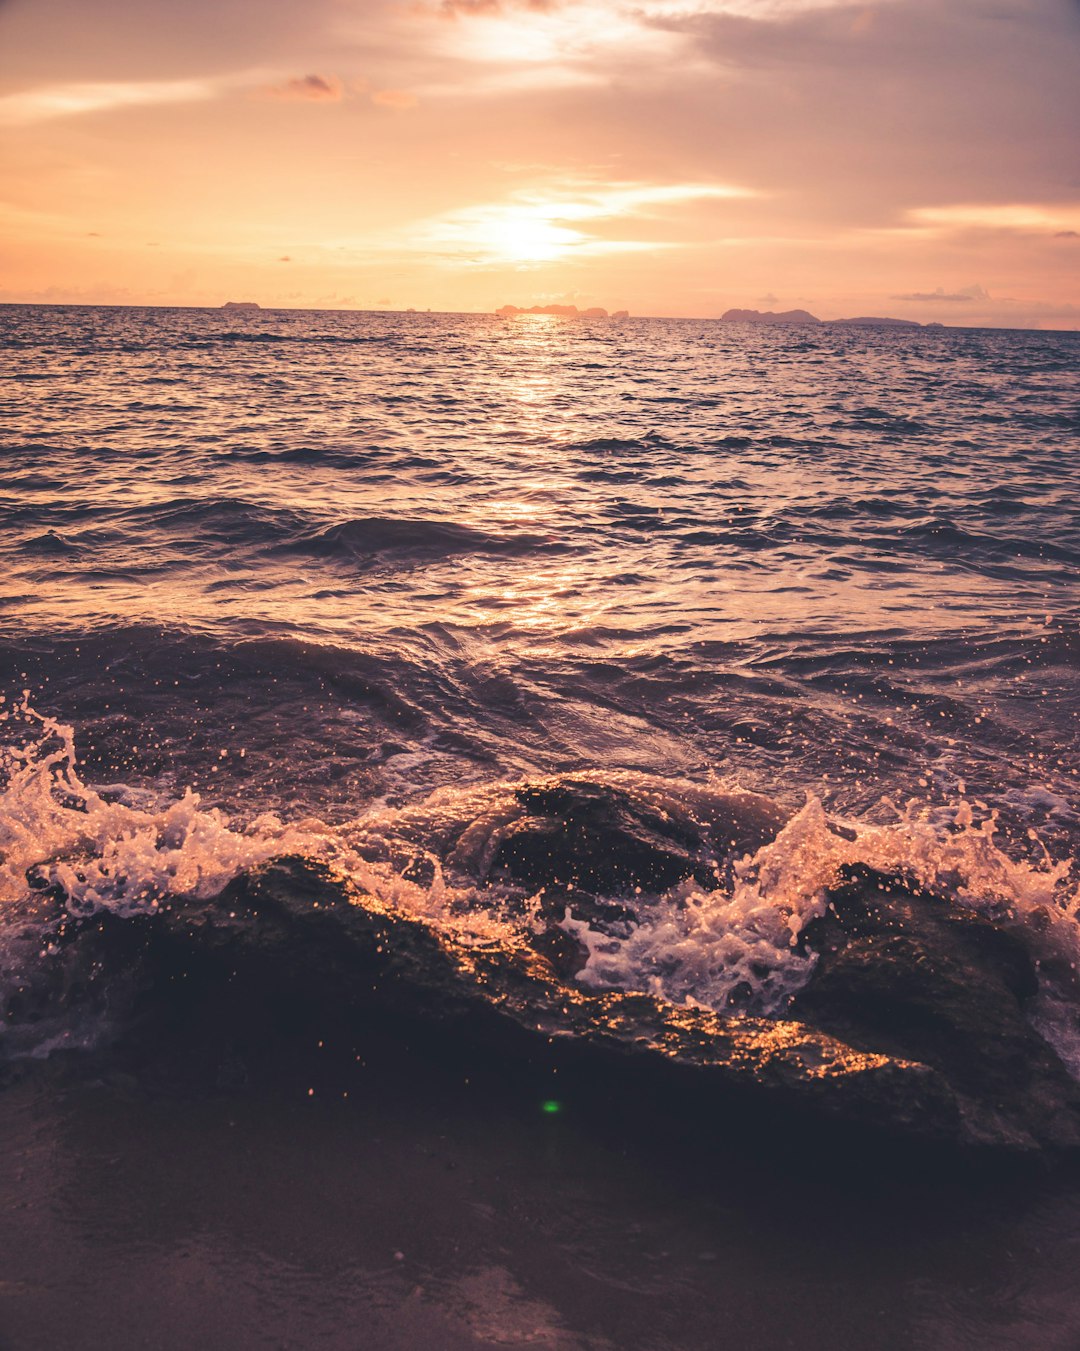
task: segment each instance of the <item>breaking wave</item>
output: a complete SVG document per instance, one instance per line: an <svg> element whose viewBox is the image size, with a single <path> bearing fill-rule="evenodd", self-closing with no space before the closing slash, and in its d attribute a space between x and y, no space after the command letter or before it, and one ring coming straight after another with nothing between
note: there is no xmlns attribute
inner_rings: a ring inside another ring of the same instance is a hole
<svg viewBox="0 0 1080 1351"><path fill-rule="evenodd" d="M332 826L312 817L287 823L271 813L233 819L189 790L177 797L126 784L90 785L79 775L73 728L36 712L25 695L0 711L6 745L0 753L0 964L6 997L33 981L35 965L49 963L54 938L65 923L105 913L126 919L218 895L236 877L282 856L297 855L326 864L351 889L465 942L497 951L534 941L554 900L548 887L530 888L499 870L500 848L523 818L521 784L502 782L438 790L423 801L395 808L375 804L352 820ZM808 924L823 915L845 870L861 865L1021 933L1040 970L1040 993L1029 1014L1075 1075L1080 1075L1080 997L1080 893L1071 861L1053 861L1032 834L1029 857L1015 858L998 841L995 814L966 800L933 809L909 802L884 823L836 819L813 797L761 846L723 863L719 849L712 882L689 878L652 896L635 887L605 896L606 919L556 894L554 922L584 953L575 980L585 989L648 993L671 1004L737 1015L781 1017L813 971L817 956L804 939ZM719 819L770 820L777 809L732 785L688 783L629 771L580 775L591 790L632 796L660 821L705 831ZM62 1036L45 1021L31 1054L85 1041L87 1028L70 1025ZM43 895L60 899L60 918L40 905Z"/></svg>

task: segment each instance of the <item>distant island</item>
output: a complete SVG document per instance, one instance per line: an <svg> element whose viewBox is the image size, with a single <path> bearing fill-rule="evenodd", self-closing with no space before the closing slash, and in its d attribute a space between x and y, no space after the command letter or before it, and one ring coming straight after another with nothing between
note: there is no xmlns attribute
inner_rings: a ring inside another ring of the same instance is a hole
<svg viewBox="0 0 1080 1351"><path fill-rule="evenodd" d="M751 309L735 309L727 310L721 317L723 321L763 324L821 324L820 320L805 310L797 309L780 312L763 312Z"/></svg>
<svg viewBox="0 0 1080 1351"><path fill-rule="evenodd" d="M495 311L496 315L503 317L512 317L523 314L544 314L575 318L598 319L625 319L630 317L628 310L619 310L610 314L605 308L597 307L581 310L573 305L550 304L545 306L534 305L528 308L523 308L512 305L504 305Z"/></svg>
<svg viewBox="0 0 1080 1351"><path fill-rule="evenodd" d="M236 311L251 312L258 311L262 308L257 302L236 302L230 301L223 304L221 308L228 311Z"/></svg>
<svg viewBox="0 0 1080 1351"><path fill-rule="evenodd" d="M721 317L721 321L771 325L842 325L866 327L931 328L944 327L937 322L924 325L916 321L887 317L863 316L830 320L821 320L807 311L800 309L778 312L736 308L727 310Z"/></svg>

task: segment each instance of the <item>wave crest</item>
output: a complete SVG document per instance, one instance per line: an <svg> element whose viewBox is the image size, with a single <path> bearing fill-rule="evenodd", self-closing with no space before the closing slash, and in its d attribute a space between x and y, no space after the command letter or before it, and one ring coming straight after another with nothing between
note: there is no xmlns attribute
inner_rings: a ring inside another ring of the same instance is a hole
<svg viewBox="0 0 1080 1351"><path fill-rule="evenodd" d="M551 921L583 951L576 981L585 988L649 994L673 1005L781 1018L813 972L817 958L804 935L830 904L830 893L852 868L864 867L1019 932L1040 966L1040 990L1031 1018L1076 1075L1080 1073L1080 897L1071 862L1010 858L997 841L994 813L977 820L971 802L933 810L912 802L885 825L833 818L812 798L764 842L715 871L715 885L697 874L652 896L635 887L601 897L600 911L580 906L573 885L536 888L499 869L500 847L551 789L501 783L440 790L419 805L373 808L341 826L310 819L287 824L269 813L240 824L190 791L165 802L144 788L89 785L78 775L74 729L34 710L27 694L0 712L9 743L0 753L0 896L6 912L0 932L0 967L9 982L26 981L27 946L15 942L33 922L42 930L30 960L48 946L51 921L33 919L33 899L51 891L67 916L133 916L216 896L237 876L288 854L323 862L358 891L468 943L506 950L532 943ZM627 772L580 776L590 791L630 800L678 834L694 827L703 835L738 811L760 823L771 819L759 800L732 787L683 783Z"/></svg>

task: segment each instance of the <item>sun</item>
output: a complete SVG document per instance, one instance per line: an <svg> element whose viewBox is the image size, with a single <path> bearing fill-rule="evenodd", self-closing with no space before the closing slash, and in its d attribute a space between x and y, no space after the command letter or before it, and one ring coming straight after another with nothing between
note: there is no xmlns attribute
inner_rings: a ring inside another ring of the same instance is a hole
<svg viewBox="0 0 1080 1351"><path fill-rule="evenodd" d="M484 235L482 242L492 255L503 261L525 263L551 261L562 255L582 239L581 232L556 223L533 211L523 210L509 210L498 218L488 220L482 227Z"/></svg>

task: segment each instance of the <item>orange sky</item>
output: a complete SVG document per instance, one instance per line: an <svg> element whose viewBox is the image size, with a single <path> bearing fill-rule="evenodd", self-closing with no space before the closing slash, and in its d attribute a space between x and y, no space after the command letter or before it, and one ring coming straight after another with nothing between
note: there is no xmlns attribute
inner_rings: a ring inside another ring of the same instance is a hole
<svg viewBox="0 0 1080 1351"><path fill-rule="evenodd" d="M560 301L649 314L711 316L731 306L809 309L823 317L873 313L955 323L1080 328L1080 6L1073 0L890 0L855 5L801 0L167 0L0 0L0 300L213 305L232 299L288 306L466 309Z"/></svg>

